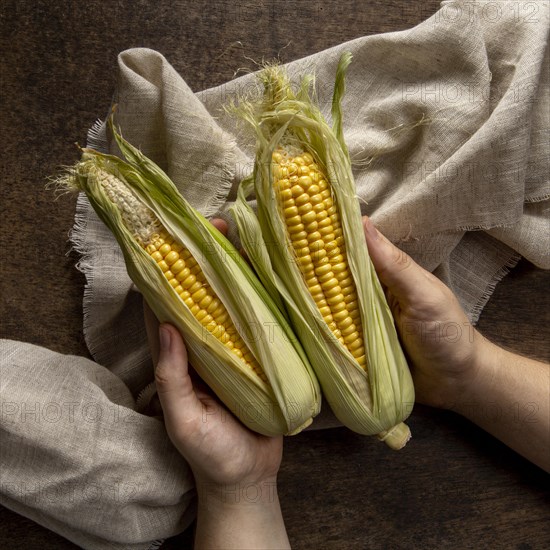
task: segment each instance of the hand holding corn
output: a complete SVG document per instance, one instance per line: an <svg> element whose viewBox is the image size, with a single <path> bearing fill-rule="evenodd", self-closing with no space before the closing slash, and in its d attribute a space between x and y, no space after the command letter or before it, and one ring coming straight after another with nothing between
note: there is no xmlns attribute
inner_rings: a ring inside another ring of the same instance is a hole
<svg viewBox="0 0 550 550"><path fill-rule="evenodd" d="M452 410L466 417L543 469L550 472L550 366L509 352L491 343L472 327L456 298L449 288L433 275L422 268L375 229L371 221L364 218L364 231L371 258L378 274L387 291L390 306L412 369L417 400L423 404Z"/></svg>
<svg viewBox="0 0 550 550"><path fill-rule="evenodd" d="M228 411L205 385L189 377L186 348L179 332L170 324L162 324L159 333L159 353L155 357L155 380L164 415L164 421L170 439L191 467L195 480L198 499L197 525L195 537L195 547L254 548L290 548L280 509L277 490L277 476L282 456L282 436L268 437L250 431ZM149 309L149 327L159 331L158 323Z"/></svg>
<svg viewBox="0 0 550 550"><path fill-rule="evenodd" d="M220 403L211 390L196 376L190 373L185 345L179 333L172 325L160 325L153 312L145 301L144 308L145 323L154 364L157 393L151 411L162 415L170 439L191 467L195 480L198 498L197 526L195 536L195 548L243 548L247 547L268 548L270 544L277 548L288 548L289 544L280 509L277 488L277 476L282 456L282 436L267 437L249 430ZM222 220L216 219L211 222L223 235L227 233L227 224Z"/></svg>

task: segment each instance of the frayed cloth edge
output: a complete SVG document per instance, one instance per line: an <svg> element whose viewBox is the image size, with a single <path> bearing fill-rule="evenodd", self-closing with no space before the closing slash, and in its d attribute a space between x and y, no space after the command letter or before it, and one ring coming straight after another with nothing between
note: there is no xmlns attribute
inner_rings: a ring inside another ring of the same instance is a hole
<svg viewBox="0 0 550 550"><path fill-rule="evenodd" d="M482 295L473 307L469 315L472 325L476 325L482 312L498 284L518 263L522 257L520 253L513 252L510 257L493 275L490 281L487 285Z"/></svg>
<svg viewBox="0 0 550 550"><path fill-rule="evenodd" d="M97 119L89 129L87 133L87 147L103 153L108 153L109 149L105 121Z"/></svg>
<svg viewBox="0 0 550 550"><path fill-rule="evenodd" d="M80 256L74 267L83 274L85 278L85 282L82 301L83 321L83 333L87 348L91 356L95 359L95 348L91 345L88 326L90 319L90 306L93 302L93 298L94 268L92 258L92 253L87 243L87 229L91 207L85 194L82 191L77 198L73 227L69 233L69 240L71 244L71 248L69 252L74 251Z"/></svg>
<svg viewBox="0 0 550 550"><path fill-rule="evenodd" d="M525 197L525 203L535 203L542 202L546 201L550 199L550 192L548 192L541 195L537 195L533 196Z"/></svg>

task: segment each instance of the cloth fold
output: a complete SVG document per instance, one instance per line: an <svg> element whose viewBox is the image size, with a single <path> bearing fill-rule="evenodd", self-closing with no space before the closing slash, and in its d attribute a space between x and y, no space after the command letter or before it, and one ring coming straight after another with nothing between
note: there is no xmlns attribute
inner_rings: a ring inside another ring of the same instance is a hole
<svg viewBox="0 0 550 550"><path fill-rule="evenodd" d="M56 353L34 345L3 339L0 345L0 394L2 417L0 428L0 477L1 501L3 505L51 529L84 548L144 550L150 548L152 541L179 533L191 523L194 513L194 482L189 467L171 443L161 420L136 413L134 397L122 380L108 370L85 358Z"/></svg>
<svg viewBox="0 0 550 550"><path fill-rule="evenodd" d="M517 17L516 2L466 1L443 2L437 14L410 30L360 38L288 64L294 83L304 72L316 74L315 89L322 110L328 118L335 71L342 51L353 52L343 105L345 138L349 148L362 209L390 239L452 288L472 321L476 321L496 284L522 256L541 268L550 269L549 160L547 149L549 118L548 25L542 11L549 6L543 1L538 18ZM160 422L135 411L134 399L154 379L143 322L141 296L129 280L118 245L81 195L70 240L81 255L79 267L87 278L84 299L84 335L95 363L10 341L0 342L2 375L0 388L3 408L2 427L2 503L87 548L148 548L146 542L176 534L190 522L192 496L189 470L170 444ZM222 108L232 100L261 92L253 73L195 94L159 52L138 47L121 53L118 60L117 121L125 137L164 168L188 200L206 216L219 215L230 222L230 239L239 241L228 212L239 182L253 168L254 144L246 129ZM120 409L130 421L109 422L107 415L88 423L81 413L72 423L62 407L75 401L79 407L94 402L102 410ZM88 145L105 151L117 152L100 121L89 132ZM26 422L29 403L47 417L61 410L59 421ZM69 505L63 488L74 480L81 491ZM119 486L132 489L112 499L103 488ZM87 487L102 488L97 502L86 496ZM62 497L52 499L41 496L41 487Z"/></svg>

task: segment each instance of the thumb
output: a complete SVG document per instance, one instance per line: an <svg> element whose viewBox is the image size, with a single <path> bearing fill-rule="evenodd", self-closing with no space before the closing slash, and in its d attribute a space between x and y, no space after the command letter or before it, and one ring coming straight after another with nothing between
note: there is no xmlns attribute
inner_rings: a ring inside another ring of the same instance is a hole
<svg viewBox="0 0 550 550"><path fill-rule="evenodd" d="M162 324L159 329L159 338L160 346L158 360L155 371L155 378L157 390L164 414L165 422L170 425L181 426L182 423L189 422L192 418L201 413L201 405L194 391L193 386L188 370L188 359L186 347L180 334L174 327L168 324Z"/></svg>
<svg viewBox="0 0 550 550"><path fill-rule="evenodd" d="M369 254L379 278L393 296L398 300L401 305L418 302L425 299L433 282L431 281L432 275L420 266L407 254L394 245L374 227L374 223L367 217L363 217L363 226Z"/></svg>

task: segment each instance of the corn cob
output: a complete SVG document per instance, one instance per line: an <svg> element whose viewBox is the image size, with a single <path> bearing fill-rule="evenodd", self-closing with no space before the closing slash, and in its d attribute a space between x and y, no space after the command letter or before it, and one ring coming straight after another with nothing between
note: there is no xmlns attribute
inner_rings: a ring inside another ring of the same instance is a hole
<svg viewBox="0 0 550 550"><path fill-rule="evenodd" d="M160 168L122 138L111 125L117 143L127 160L85 149L81 161L62 178L63 185L84 191L97 213L114 234L124 254L128 273L161 322L171 322L180 330L187 344L190 360L199 374L233 413L250 428L266 435L295 434L310 424L320 407L320 390L304 352L279 309L232 245L183 199L173 184Z"/></svg>
<svg viewBox="0 0 550 550"><path fill-rule="evenodd" d="M279 205L284 216L287 230L298 265L309 291L326 323L337 340L346 347L361 367L366 368L365 349L356 289L349 270L339 213L332 197L327 179L310 153L302 152L297 155L280 146L273 154L273 180Z"/></svg>
<svg viewBox="0 0 550 550"><path fill-rule="evenodd" d="M237 331L225 307L207 281L201 268L189 250L175 240L161 223L150 208L144 205L128 187L120 179L104 170L99 170L98 174L100 183L107 196L119 209L124 223L142 247L157 264L166 279L197 321L262 379L267 382L265 375L254 357Z"/></svg>
<svg viewBox="0 0 550 550"><path fill-rule="evenodd" d="M332 105L333 129L327 123L309 92L313 78L306 76L295 94L283 69L277 66L268 67L259 75L265 90L260 101L243 100L234 110L250 124L257 138L257 148L253 174L241 182L236 203L232 210L245 249L264 285L273 297L282 301L309 358L332 410L343 424L362 434L376 435L394 449L403 447L411 435L403 421L410 413L414 399L412 380L399 342L390 310L366 249L350 159L343 136L341 101L344 91L344 77L352 56L344 53L338 66ZM246 201L253 191L257 201L257 213Z"/></svg>

